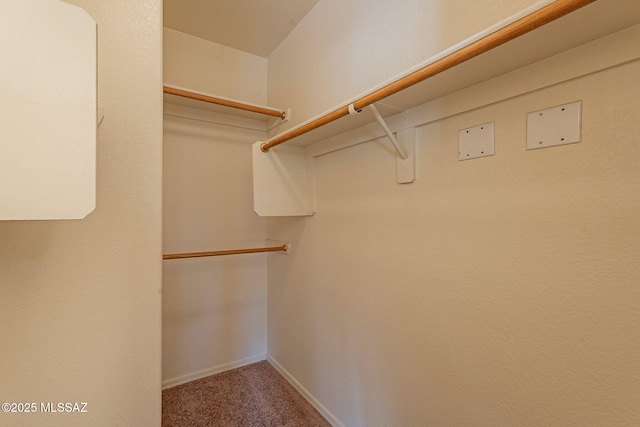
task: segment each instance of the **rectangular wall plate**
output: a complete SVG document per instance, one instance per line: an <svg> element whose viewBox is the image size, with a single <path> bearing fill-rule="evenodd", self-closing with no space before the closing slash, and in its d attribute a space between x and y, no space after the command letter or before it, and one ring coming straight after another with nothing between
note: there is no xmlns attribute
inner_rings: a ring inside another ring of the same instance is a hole
<svg viewBox="0 0 640 427"><path fill-rule="evenodd" d="M495 155L494 140L494 122L491 122L465 129L460 130L458 134L459 150L459 160L465 160Z"/></svg>
<svg viewBox="0 0 640 427"><path fill-rule="evenodd" d="M537 111L527 114L527 150L537 149L580 142L581 138L581 101L575 102Z"/></svg>

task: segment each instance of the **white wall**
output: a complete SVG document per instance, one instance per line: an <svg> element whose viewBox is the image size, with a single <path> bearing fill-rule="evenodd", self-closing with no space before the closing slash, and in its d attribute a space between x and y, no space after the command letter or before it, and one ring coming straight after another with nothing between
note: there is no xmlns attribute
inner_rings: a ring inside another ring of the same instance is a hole
<svg viewBox="0 0 640 427"><path fill-rule="evenodd" d="M266 218L260 218L253 212L252 193L251 144L266 137L263 122L165 104L164 138L163 247L165 253L193 252L264 247L266 235ZM266 253L163 261L163 386L167 387L266 358ZM165 69L173 69L172 80L191 89L199 89L245 101L246 89L254 84L256 93L266 94L266 60L261 58L262 67L248 67L246 63L258 58L235 50L232 58L218 65L204 61L190 62L190 77L180 71L170 60L165 62ZM214 57L219 48L226 52L231 50L212 43L165 29L165 57L177 61L179 56L190 56L196 51L200 57ZM224 75L234 82L228 85L211 77L217 74ZM237 75L233 70L244 67L251 77Z"/></svg>
<svg viewBox="0 0 640 427"><path fill-rule="evenodd" d="M639 134L640 91L637 84L640 63L636 61L484 107L491 94L480 86L451 97L477 97L477 108L418 128L417 182L407 185L395 184L395 163L384 139L316 157L317 213L312 217L268 219L268 236L294 243L291 256L268 258L268 352L271 360L323 407L333 422L350 426L424 425L634 425L639 423L640 369L636 355L640 351L638 273L640 263ZM312 15L295 30L307 36L297 47L288 39L269 60L269 100L290 99L289 105L311 113L311 100L319 100L325 109L372 85L367 82L335 83L330 80L333 68L322 65L335 60L338 48L317 34L332 34L332 22L351 19L353 28L363 24L357 14L350 15L334 4L334 14ZM525 151L526 113L574 100L583 100L583 141L578 144L533 151ZM491 121L496 121L496 156L464 162L458 162L457 130ZM309 86L296 85L296 76L289 76L290 86L273 80L272 71L290 66L303 51L309 52L304 67L321 69L326 82L311 75ZM456 30L478 31L471 16L449 21L443 40L456 41ZM373 58L349 65L344 78L366 69L363 80L387 63ZM405 41L385 49L389 57L411 56L412 44ZM487 15L511 14L505 3ZM319 13L332 2L323 1L312 12ZM493 83L493 88L509 81L506 77ZM420 15L416 5L409 14ZM574 65L565 60L564 71ZM448 106L447 98L437 104Z"/></svg>
<svg viewBox="0 0 640 427"><path fill-rule="evenodd" d="M162 101L161 2L154 0L105 2L94 0L76 0L68 2L84 7L98 24L98 101L106 116L98 131L97 158L97 209L84 220L62 221L0 221L0 290L0 321L3 326L0 356L0 380L4 402L87 402L87 414L0 414L0 425L58 425L71 426L156 425L160 423L161 234Z"/></svg>

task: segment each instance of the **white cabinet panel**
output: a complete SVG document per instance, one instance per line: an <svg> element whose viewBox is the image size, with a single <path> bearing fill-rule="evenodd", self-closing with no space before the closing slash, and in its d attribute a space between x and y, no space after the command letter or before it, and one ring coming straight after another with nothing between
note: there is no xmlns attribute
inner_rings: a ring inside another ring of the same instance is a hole
<svg viewBox="0 0 640 427"><path fill-rule="evenodd" d="M0 77L0 219L78 219L86 216L95 209L96 135L96 23L83 9L57 0L0 0L0 56L2 64Z"/></svg>

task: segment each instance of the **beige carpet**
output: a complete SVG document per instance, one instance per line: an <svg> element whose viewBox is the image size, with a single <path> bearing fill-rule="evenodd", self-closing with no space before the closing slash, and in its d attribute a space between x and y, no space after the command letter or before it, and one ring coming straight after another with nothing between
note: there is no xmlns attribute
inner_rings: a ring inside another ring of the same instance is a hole
<svg viewBox="0 0 640 427"><path fill-rule="evenodd" d="M233 427L244 426L302 427L331 426L266 360L254 364L194 381L162 391L162 427L199 426Z"/></svg>

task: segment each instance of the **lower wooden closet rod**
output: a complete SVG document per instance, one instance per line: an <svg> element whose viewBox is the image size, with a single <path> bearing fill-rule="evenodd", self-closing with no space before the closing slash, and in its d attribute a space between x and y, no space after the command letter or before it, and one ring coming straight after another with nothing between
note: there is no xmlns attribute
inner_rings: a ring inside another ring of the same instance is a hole
<svg viewBox="0 0 640 427"><path fill-rule="evenodd" d="M215 251L207 252L183 253L171 254L167 254L163 255L163 260L175 259L190 258L200 257L219 256L225 255L246 254L250 253L273 252L284 252L288 249L286 244L284 245L275 247L255 248L232 250Z"/></svg>

